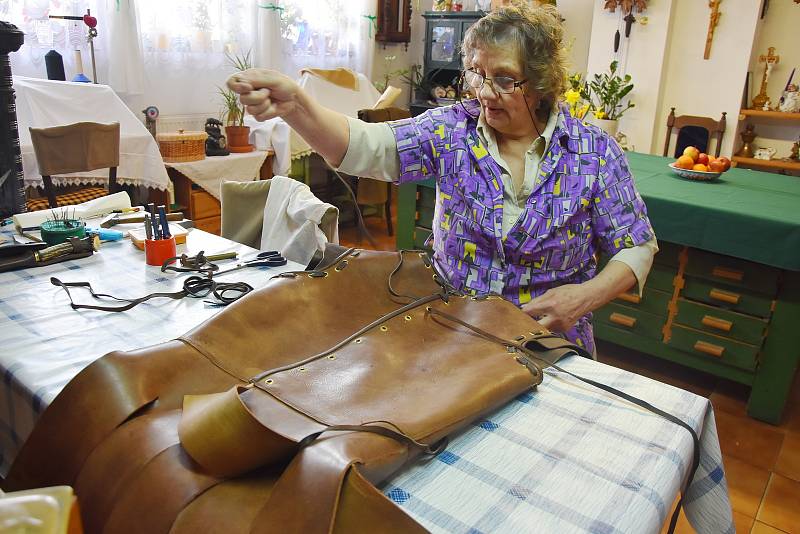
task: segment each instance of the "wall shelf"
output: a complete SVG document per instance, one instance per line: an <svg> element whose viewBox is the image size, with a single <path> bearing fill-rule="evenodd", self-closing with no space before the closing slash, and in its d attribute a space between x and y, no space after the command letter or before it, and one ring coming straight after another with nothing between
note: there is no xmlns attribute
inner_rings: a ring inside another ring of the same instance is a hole
<svg viewBox="0 0 800 534"><path fill-rule="evenodd" d="M769 168L788 170L795 170L800 171L800 161L797 162L779 159L767 160L758 159L739 156L734 156L730 159L737 164L743 164L756 167Z"/></svg>
<svg viewBox="0 0 800 534"><path fill-rule="evenodd" d="M793 121L800 121L800 113L792 113L776 111L768 111L752 109L742 109L740 111L739 120L744 120L745 117L771 118L776 119Z"/></svg>

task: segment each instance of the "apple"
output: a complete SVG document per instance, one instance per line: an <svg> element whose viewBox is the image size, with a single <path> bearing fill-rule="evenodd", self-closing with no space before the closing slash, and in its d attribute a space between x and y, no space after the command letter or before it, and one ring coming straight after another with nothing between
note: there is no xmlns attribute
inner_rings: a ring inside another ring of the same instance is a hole
<svg viewBox="0 0 800 534"><path fill-rule="evenodd" d="M694 162L690 156L682 155L684 156L679 157L675 163L674 162L675 167L686 169L692 169Z"/></svg>
<svg viewBox="0 0 800 534"><path fill-rule="evenodd" d="M684 149L683 154L684 155L691 157L694 162L697 162L700 153L698 149L692 146L689 146Z"/></svg>
<svg viewBox="0 0 800 534"><path fill-rule="evenodd" d="M709 170L712 172L720 172L720 173L725 171L725 166L724 162L719 159L715 159L709 163Z"/></svg>
<svg viewBox="0 0 800 534"><path fill-rule="evenodd" d="M723 157L718 158L718 162L719 161L723 162L724 166L724 171L722 172L729 170L731 166L731 162L728 158L723 156Z"/></svg>
<svg viewBox="0 0 800 534"><path fill-rule="evenodd" d="M705 153L699 153L698 158L697 156L696 162L707 166L709 163L709 156Z"/></svg>

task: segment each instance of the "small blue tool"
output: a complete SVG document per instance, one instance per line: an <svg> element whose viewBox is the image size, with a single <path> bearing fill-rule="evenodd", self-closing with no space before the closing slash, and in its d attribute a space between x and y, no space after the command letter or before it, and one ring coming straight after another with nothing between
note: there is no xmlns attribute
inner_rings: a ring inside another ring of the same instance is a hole
<svg viewBox="0 0 800 534"><path fill-rule="evenodd" d="M124 235L122 231L113 230L102 228L86 228L86 232L98 235L99 239L103 241L117 241L123 239Z"/></svg>

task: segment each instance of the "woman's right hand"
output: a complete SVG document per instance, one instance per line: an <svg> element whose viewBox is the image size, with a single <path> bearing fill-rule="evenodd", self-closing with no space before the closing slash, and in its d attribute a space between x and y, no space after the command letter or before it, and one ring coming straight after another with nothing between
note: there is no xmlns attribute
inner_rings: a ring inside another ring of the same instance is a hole
<svg viewBox="0 0 800 534"><path fill-rule="evenodd" d="M300 91L298 84L288 77L276 71L264 69L248 69L231 76L227 81L228 88L238 94L240 101L245 107L246 111L259 121L264 121L276 117L285 117L296 111L299 106L297 97Z"/></svg>

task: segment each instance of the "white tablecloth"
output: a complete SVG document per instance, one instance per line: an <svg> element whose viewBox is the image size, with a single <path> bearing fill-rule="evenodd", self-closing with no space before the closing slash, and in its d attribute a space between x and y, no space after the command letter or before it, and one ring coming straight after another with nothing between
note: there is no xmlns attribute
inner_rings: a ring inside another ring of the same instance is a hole
<svg viewBox="0 0 800 534"><path fill-rule="evenodd" d="M396 475L383 486L385 494L433 532L659 533L691 463L692 447L688 432L668 421L556 371L549 369L542 384L453 438L445 451ZM127 242L108 243L91 258L40 268L0 274L0 370L4 380L0 394L0 470L4 475L42 411L80 370L109 351L135 349L175 338L218 312L198 299L156 299L121 314L71 309L65 291L48 283L52 275L64 281L91 281L96 290L122 297L142 296L153 291L176 291L185 277L144 265L143 254ZM706 398L628 372L575 356L562 361L563 368L634 394L686 421L701 436L700 466L687 494L686 516L700 534L734 533L732 515L712 407ZM195 229L189 234L188 252L256 251ZM262 288L279 269L263 268L242 270L235 278ZM85 292L73 292L82 304L92 299Z"/></svg>
<svg viewBox="0 0 800 534"><path fill-rule="evenodd" d="M41 128L64 125L82 121L89 121L107 123L120 122L120 161L117 177L119 183L137 185L164 190L168 187L169 181L156 141L140 121L109 86L84 83L56 81L15 76L12 81L15 92L25 186L42 186L42 180L31 141L29 127ZM56 184L107 183L108 172L105 168L87 173L71 174L53 178Z"/></svg>
<svg viewBox="0 0 800 534"><path fill-rule="evenodd" d="M261 167L269 153L261 150L257 150L249 153L232 153L227 156L206 157L205 159L191 162L168 163L164 164L178 171L217 199L221 200L221 184L225 181L252 181L258 179Z"/></svg>

